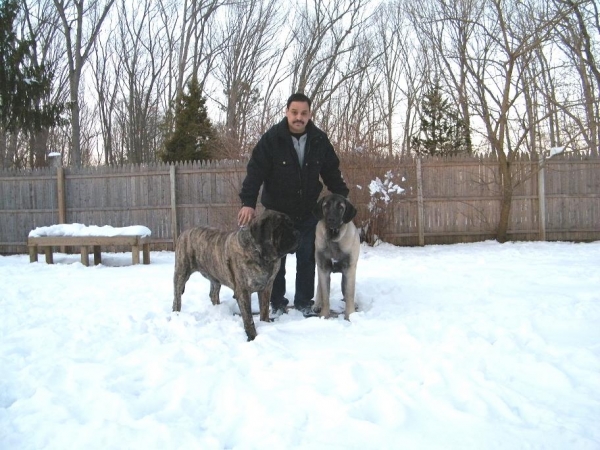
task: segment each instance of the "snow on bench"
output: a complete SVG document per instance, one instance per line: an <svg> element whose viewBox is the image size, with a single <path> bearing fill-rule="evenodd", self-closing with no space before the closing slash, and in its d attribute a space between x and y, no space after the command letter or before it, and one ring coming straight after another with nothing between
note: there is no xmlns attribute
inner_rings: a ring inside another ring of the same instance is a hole
<svg viewBox="0 0 600 450"><path fill-rule="evenodd" d="M89 266L89 247L93 247L94 265L101 264L101 246L131 245L132 251L132 264L140 264L139 251L142 247L144 264L150 264L150 255L149 248L151 231L147 227L138 225L118 228L107 226L87 226L75 223L76 224L62 224L36 228L29 233L28 240L28 246L30 258L30 262L38 262L38 249L42 248L45 254L46 263L53 264L53 246L79 246L81 250L81 261L85 266Z"/></svg>

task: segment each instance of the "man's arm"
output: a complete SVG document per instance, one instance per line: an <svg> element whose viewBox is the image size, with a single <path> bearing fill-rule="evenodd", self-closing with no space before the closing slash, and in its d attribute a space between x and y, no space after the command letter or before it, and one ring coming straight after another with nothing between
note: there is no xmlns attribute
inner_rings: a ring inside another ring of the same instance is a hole
<svg viewBox="0 0 600 450"><path fill-rule="evenodd" d="M253 150L251 157L247 165L247 172L240 191L239 196L243 206L256 208L256 205L259 191L267 175L271 171L270 162L266 155L266 140L264 135L259 141Z"/></svg>
<svg viewBox="0 0 600 450"><path fill-rule="evenodd" d="M241 226L247 225L256 215L255 211L259 192L262 185L266 177L270 170L270 161L266 155L266 140L264 135L259 141L253 150L252 154L247 166L247 173L242 185L239 195L242 203L242 207L238 214L238 224Z"/></svg>

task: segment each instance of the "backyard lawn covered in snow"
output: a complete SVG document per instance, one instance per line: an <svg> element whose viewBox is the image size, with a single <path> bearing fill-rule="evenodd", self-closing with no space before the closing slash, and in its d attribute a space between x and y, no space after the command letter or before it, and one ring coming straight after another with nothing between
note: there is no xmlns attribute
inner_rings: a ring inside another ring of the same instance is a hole
<svg viewBox="0 0 600 450"><path fill-rule="evenodd" d="M197 273L188 281L180 315L171 312L174 252L151 252L151 265L131 265L131 253L103 254L103 265L84 267L76 255L54 254L55 264L29 263L28 255L0 256L0 449L401 449L579 449L600 450L600 243L482 243L404 248L383 244L376 247L361 246L357 280L357 301L360 309L350 320L307 318L294 311L271 323L257 322L257 340L248 343L230 290L222 288L222 304L214 308L208 299L209 283ZM333 279L333 307L342 308L338 274ZM295 257L289 256L287 274L294 274ZM288 275L288 298L293 298L293 276Z"/></svg>

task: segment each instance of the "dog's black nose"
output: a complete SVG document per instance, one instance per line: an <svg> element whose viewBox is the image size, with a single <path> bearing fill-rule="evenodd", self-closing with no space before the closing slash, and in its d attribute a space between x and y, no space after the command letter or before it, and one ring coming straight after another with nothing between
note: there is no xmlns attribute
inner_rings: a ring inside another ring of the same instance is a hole
<svg viewBox="0 0 600 450"><path fill-rule="evenodd" d="M326 222L328 227L331 228L338 228L340 224L340 221L335 218L327 218Z"/></svg>

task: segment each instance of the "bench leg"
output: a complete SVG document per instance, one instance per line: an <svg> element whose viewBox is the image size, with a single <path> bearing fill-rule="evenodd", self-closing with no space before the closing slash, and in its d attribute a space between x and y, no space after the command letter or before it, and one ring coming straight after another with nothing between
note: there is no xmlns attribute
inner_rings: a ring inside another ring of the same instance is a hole
<svg viewBox="0 0 600 450"><path fill-rule="evenodd" d="M143 264L150 264L150 256L149 243L144 243L142 249L143 247Z"/></svg>
<svg viewBox="0 0 600 450"><path fill-rule="evenodd" d="M38 260L38 250L37 245L31 245L27 248L29 248L29 251L30 263L37 262Z"/></svg>
<svg viewBox="0 0 600 450"><path fill-rule="evenodd" d="M45 260L47 264L53 264L53 247L51 246L48 246L44 247L45 256Z"/></svg>
<svg viewBox="0 0 600 450"><path fill-rule="evenodd" d="M132 264L134 265L139 264L140 260L139 259L139 245L132 245Z"/></svg>
<svg viewBox="0 0 600 450"><path fill-rule="evenodd" d="M85 266L89 266L89 250L87 246L83 245L82 247L81 245L81 263Z"/></svg>
<svg viewBox="0 0 600 450"><path fill-rule="evenodd" d="M94 247L93 245L94 261L94 265L98 265L101 264L101 248L99 245L95 245Z"/></svg>

